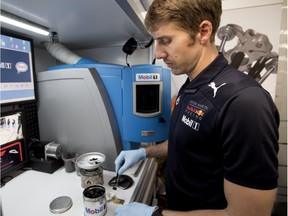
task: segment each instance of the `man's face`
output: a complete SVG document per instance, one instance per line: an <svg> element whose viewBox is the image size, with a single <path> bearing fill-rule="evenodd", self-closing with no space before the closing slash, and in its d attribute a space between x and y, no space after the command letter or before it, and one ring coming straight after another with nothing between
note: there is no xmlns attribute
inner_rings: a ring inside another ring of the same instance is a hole
<svg viewBox="0 0 288 216"><path fill-rule="evenodd" d="M156 41L156 58L159 59L163 59L163 60L175 75L186 74L193 77L193 73L197 70L197 66L199 62L201 55L201 51L202 47L199 44L199 42L196 35L194 42L190 35L185 31L181 29L176 27L175 23L166 23L158 26L159 27L157 31L152 32L152 36Z"/></svg>

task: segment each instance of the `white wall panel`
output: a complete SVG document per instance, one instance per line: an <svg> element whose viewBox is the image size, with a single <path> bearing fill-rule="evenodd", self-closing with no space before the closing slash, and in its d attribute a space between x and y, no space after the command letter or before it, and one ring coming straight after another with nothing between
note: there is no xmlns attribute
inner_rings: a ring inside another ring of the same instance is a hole
<svg viewBox="0 0 288 216"><path fill-rule="evenodd" d="M284 2L281 0L240 0L242 1L236 0L222 0L222 9L225 10L231 10L245 8L256 7L270 5L277 4L281 4Z"/></svg>

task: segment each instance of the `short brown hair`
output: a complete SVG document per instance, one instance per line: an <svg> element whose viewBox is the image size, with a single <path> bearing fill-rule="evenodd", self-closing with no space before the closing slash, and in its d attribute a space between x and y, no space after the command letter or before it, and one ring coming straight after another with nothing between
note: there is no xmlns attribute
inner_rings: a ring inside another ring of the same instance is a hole
<svg viewBox="0 0 288 216"><path fill-rule="evenodd" d="M151 5L146 15L145 21L145 25L148 31L152 32L157 30L160 23L170 22L174 22L177 26L186 31L190 34L193 39L194 39L196 33L199 32L199 26L203 20L207 20L211 22L213 27L211 41L214 42L216 32L220 24L221 17L222 11L222 5L221 0L154 0Z"/></svg>

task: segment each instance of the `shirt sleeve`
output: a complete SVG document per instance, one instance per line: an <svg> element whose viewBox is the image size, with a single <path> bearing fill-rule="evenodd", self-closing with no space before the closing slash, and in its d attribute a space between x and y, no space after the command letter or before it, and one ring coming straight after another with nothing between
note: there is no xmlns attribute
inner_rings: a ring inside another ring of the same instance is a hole
<svg viewBox="0 0 288 216"><path fill-rule="evenodd" d="M278 137L279 115L276 107L270 96L265 90L258 87L252 87L239 91L233 95L222 111L223 120L221 137L223 145L222 147L224 158L224 176L227 180L240 185L257 189L272 189L277 187L278 171L278 163L277 154L279 149L278 146Z"/></svg>

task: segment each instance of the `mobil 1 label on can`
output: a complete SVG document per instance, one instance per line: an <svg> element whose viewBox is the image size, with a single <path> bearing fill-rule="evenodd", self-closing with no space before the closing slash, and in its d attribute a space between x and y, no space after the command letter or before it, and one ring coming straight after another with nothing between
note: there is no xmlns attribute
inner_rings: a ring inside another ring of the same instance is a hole
<svg viewBox="0 0 288 216"><path fill-rule="evenodd" d="M106 214L107 210L106 198L105 193L105 189L103 186L99 185L94 185L87 188L83 191L84 213L85 216L102 216Z"/></svg>

